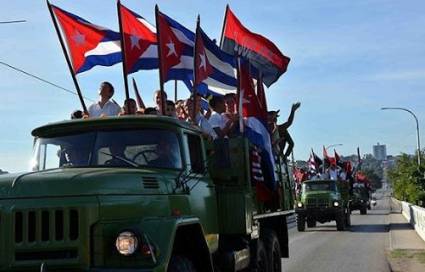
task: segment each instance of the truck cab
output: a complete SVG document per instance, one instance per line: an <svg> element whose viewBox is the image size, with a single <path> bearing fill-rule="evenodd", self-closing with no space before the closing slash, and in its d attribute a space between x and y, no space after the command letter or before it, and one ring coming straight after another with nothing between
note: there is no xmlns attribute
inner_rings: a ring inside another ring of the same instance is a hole
<svg viewBox="0 0 425 272"><path fill-rule="evenodd" d="M34 153L31 163L31 172L0 176L0 271L47 271L52 270L97 271L179 271L179 267L186 267L186 271L213 271L218 267L226 271L236 271L247 268L254 269L263 266L264 271L278 271L281 257L288 257L288 242L286 216L292 214L289 173L284 173L279 167L279 189L286 192L276 207L270 208L258 202L250 179L249 156L250 145L244 137L237 137L223 142L211 143L204 139L200 130L196 127L169 117L155 116L130 116L66 121L46 125L33 130L34 142Z"/></svg>
<svg viewBox="0 0 425 272"><path fill-rule="evenodd" d="M353 185L351 202L350 207L350 211L356 210L360 210L360 214L364 215L367 214L367 209L371 209L371 205L369 189L362 183L354 183Z"/></svg>
<svg viewBox="0 0 425 272"><path fill-rule="evenodd" d="M305 231L305 224L307 221L307 227L315 227L317 222L323 223L336 220L337 230L343 230L350 225L348 181L332 180L309 180L302 183L302 186L300 199L295 210L297 217L297 227L299 231Z"/></svg>

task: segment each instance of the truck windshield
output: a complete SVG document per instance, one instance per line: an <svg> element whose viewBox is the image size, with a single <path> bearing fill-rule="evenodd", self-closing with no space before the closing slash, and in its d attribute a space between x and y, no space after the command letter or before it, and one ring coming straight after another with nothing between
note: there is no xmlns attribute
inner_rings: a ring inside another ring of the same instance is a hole
<svg viewBox="0 0 425 272"><path fill-rule="evenodd" d="M303 192L318 191L336 191L336 184L333 182L329 183L304 183L302 187L303 191Z"/></svg>
<svg viewBox="0 0 425 272"><path fill-rule="evenodd" d="M32 170L36 171L48 169L70 167L147 167L177 169L182 169L182 162L180 148L178 138L176 133L164 130L151 130L146 129L142 130L101 131L46 138L37 138L34 150L34 156L32 162Z"/></svg>

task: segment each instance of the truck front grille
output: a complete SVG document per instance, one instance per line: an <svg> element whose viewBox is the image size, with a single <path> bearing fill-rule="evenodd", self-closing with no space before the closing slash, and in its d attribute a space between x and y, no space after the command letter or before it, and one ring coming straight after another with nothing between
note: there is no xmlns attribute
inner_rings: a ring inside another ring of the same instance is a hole
<svg viewBox="0 0 425 272"><path fill-rule="evenodd" d="M330 203L328 199L314 198L309 198L306 200L306 204L307 208L325 208L329 207L329 203Z"/></svg>
<svg viewBox="0 0 425 272"><path fill-rule="evenodd" d="M18 244L42 243L52 241L74 241L78 239L80 234L79 225L80 220L78 210L74 209L53 209L51 210L32 211L34 210L16 211L14 213L14 235L15 243Z"/></svg>

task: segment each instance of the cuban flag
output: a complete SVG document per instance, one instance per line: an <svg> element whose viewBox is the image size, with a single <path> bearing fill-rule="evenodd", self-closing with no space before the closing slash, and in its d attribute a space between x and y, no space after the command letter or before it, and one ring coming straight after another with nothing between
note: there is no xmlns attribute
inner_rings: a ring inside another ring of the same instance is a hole
<svg viewBox="0 0 425 272"><path fill-rule="evenodd" d="M195 64L194 73L195 77L194 81L196 87L202 91L207 89L214 94L223 95L230 93L235 93L237 88L237 78L236 61L235 57L224 52L207 36L198 24L196 33L195 52Z"/></svg>
<svg viewBox="0 0 425 272"><path fill-rule="evenodd" d="M123 36L123 40L126 68L128 74L133 73L139 70L143 70L158 69L158 59L157 38L155 26L153 26L142 17L127 8L120 3L118 3L118 11L120 15L120 20Z"/></svg>
<svg viewBox="0 0 425 272"><path fill-rule="evenodd" d="M160 62L160 70L162 81L166 82L170 80L184 80L188 81L193 80L193 52L194 48L195 34L174 20L159 11L158 7L156 7L156 22Z"/></svg>
<svg viewBox="0 0 425 272"><path fill-rule="evenodd" d="M111 66L122 61L120 42L120 34L105 28L93 24L75 15L61 9L53 5L51 5L52 10L61 28L65 38L72 63L73 70L75 74L81 73L90 69L97 65L104 66Z"/></svg>
<svg viewBox="0 0 425 272"><path fill-rule="evenodd" d="M276 190L277 185L275 175L275 163L273 155L270 135L266 125L265 120L262 120L262 109L259 101L255 93L253 81L250 75L249 64L241 61L239 69L240 86L239 97L239 101L240 113L242 114L244 125L244 133L248 140L259 148L263 163L263 173L265 177L264 182L257 182L257 196L260 200L265 201L269 200L272 196L272 192Z"/></svg>

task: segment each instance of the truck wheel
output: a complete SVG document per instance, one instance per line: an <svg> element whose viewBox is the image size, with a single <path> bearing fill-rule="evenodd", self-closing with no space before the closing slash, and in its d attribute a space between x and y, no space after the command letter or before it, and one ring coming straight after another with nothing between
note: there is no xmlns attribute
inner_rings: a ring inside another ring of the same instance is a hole
<svg viewBox="0 0 425 272"><path fill-rule="evenodd" d="M345 223L347 227L350 227L351 225L351 218L350 213L351 212L347 211L346 216L346 222Z"/></svg>
<svg viewBox="0 0 425 272"><path fill-rule="evenodd" d="M344 231L345 227L345 220L346 222L345 214L343 212L339 212L338 214L337 212L336 219L336 226L338 231Z"/></svg>
<svg viewBox="0 0 425 272"><path fill-rule="evenodd" d="M251 249L252 251L249 271L264 272L269 272L269 268L266 250L262 240L261 239L257 239L257 240Z"/></svg>
<svg viewBox="0 0 425 272"><path fill-rule="evenodd" d="M281 253L280 244L276 234L275 231L271 230L265 230L263 239L267 254L268 263L270 267L269 266L269 271L272 272L282 272Z"/></svg>
<svg viewBox="0 0 425 272"><path fill-rule="evenodd" d="M308 228L312 228L316 227L316 221L313 219L307 219L307 226Z"/></svg>
<svg viewBox="0 0 425 272"><path fill-rule="evenodd" d="M297 227L298 231L302 232L305 231L305 217L301 215L297 214Z"/></svg>
<svg viewBox="0 0 425 272"><path fill-rule="evenodd" d="M175 255L177 256L172 256L168 267L168 272L196 272L196 270L191 260L184 256Z"/></svg>
<svg viewBox="0 0 425 272"><path fill-rule="evenodd" d="M367 213L367 208L365 207L361 207L360 212L361 215L366 215Z"/></svg>

